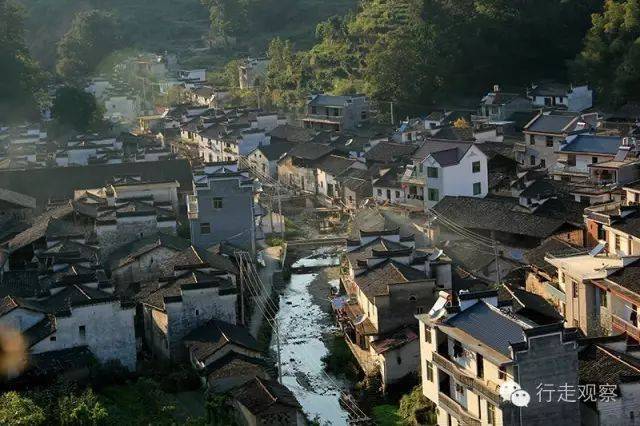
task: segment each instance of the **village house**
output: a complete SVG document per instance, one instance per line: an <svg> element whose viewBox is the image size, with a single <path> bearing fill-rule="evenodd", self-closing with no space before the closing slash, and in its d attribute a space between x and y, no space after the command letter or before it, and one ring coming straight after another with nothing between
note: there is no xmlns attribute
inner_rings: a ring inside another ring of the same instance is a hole
<svg viewBox="0 0 640 426"><path fill-rule="evenodd" d="M257 378L232 391L233 404L236 409L236 419L240 424L253 425L259 425L274 424L292 426L302 426L307 424L300 404L289 389L276 381Z"/></svg>
<svg viewBox="0 0 640 426"><path fill-rule="evenodd" d="M245 327L214 319L190 332L183 340L188 353L191 364L201 377L209 390L216 393L224 393L230 390L241 386L257 377L268 380L269 376L266 372L266 362L257 342Z"/></svg>
<svg viewBox="0 0 640 426"><path fill-rule="evenodd" d="M420 329L420 360L423 395L436 405L437 424L443 426L454 424L495 425L544 424L548 422L563 424L578 424L580 420L579 404L572 402L539 400L536 393L540 383L552 386L568 385L578 387L578 349L575 332L564 329L561 323L541 325L522 315L512 313L508 306L499 306L497 290L488 291L462 293L458 294L459 306L448 306L450 295L442 292L439 299L429 312L417 315ZM500 386L508 380L514 381L531 396L528 406L519 408L501 397Z"/></svg>
<svg viewBox="0 0 640 426"><path fill-rule="evenodd" d="M340 177L352 169L356 169L364 171L367 169L365 165L353 159L346 158L332 154L322 159L316 166L317 184L318 194L323 195L329 199L342 199L342 190L340 182Z"/></svg>
<svg viewBox="0 0 640 426"><path fill-rule="evenodd" d="M277 163L278 179L282 184L292 186L311 193L318 193L317 165L325 158L333 153L334 149L325 144L315 143L303 143L295 146L287 152L287 154Z"/></svg>
<svg viewBox="0 0 640 426"><path fill-rule="evenodd" d="M527 96L531 101L534 107L539 107L559 109L565 109L571 112L580 112L593 107L593 91L586 85L575 86L571 84L565 84L550 82L540 82L532 85L528 91Z"/></svg>
<svg viewBox="0 0 640 426"><path fill-rule="evenodd" d="M384 388L415 372L418 367L418 342L413 315L424 311L437 297L437 290L451 289L451 268L450 261L437 252L416 251L413 236L401 236L397 230L360 231L358 239L348 241L345 263L345 272L341 277L341 283L346 295L332 300L347 342L363 370L370 375L379 373Z"/></svg>
<svg viewBox="0 0 640 426"><path fill-rule="evenodd" d="M262 211L256 201L255 196L259 189L247 173L239 169L237 164L232 163L212 163L194 171L193 183L196 194L188 196L187 209L190 226L191 240L194 246L205 249L222 242L227 242L254 253L255 249L256 239L263 238L260 232L260 226Z"/></svg>
<svg viewBox="0 0 640 426"><path fill-rule="evenodd" d="M581 424L588 425L616 426L618 425L631 426L635 424L638 413L636 402L640 396L640 362L633 342L629 342L623 333L615 336L599 338L583 339L579 340L579 375L580 385L587 389L607 390L610 397L598 398L591 398L587 401L581 401Z"/></svg>
<svg viewBox="0 0 640 426"><path fill-rule="evenodd" d="M194 248L190 247L185 252L171 260L167 266L165 275L156 280L141 283L135 294L135 300L142 305L142 315L144 327L144 340L146 347L155 357L176 360L188 359L189 354L184 345L184 337L213 319L235 324L237 320L236 286L229 276L229 271L214 268L203 259Z"/></svg>
<svg viewBox="0 0 640 426"><path fill-rule="evenodd" d="M605 136L586 134L582 134L567 138L564 142L559 145L556 152L558 156L556 165L551 170L555 179L571 181L588 181L593 173L593 184L601 184L617 182L619 176L622 184L638 179L637 164L623 164L625 159L633 157L637 158L637 153L635 145L631 145L629 140L614 136ZM620 151L619 163L614 161ZM621 145L627 146L621 150ZM595 169L591 170L595 165Z"/></svg>
<svg viewBox="0 0 640 426"><path fill-rule="evenodd" d="M516 144L516 159L520 164L528 166L538 166L542 168L554 168L558 160L558 151L562 143L570 136L588 132L593 128L593 121L595 115L584 116L574 113L552 111L550 112L541 112L523 127L524 142Z"/></svg>
<svg viewBox="0 0 640 426"><path fill-rule="evenodd" d="M490 123L507 121L513 113L530 111L532 108L530 100L523 96L517 93L511 93L502 91L499 85L495 85L492 91L488 93L481 99L478 115L472 115L470 119L474 122Z"/></svg>
<svg viewBox="0 0 640 426"><path fill-rule="evenodd" d="M488 161L487 157L478 145L456 141L447 141L427 139L412 156L412 163L401 180L408 189L407 194L408 199L416 200L416 204L427 209L431 208L446 196L470 196L484 198L488 193Z"/></svg>
<svg viewBox="0 0 640 426"><path fill-rule="evenodd" d="M276 141L272 139L268 145L262 145L257 147L247 155L247 159L254 170L263 175L268 177L278 179L278 163L296 144L296 143L285 141Z"/></svg>
<svg viewBox="0 0 640 426"><path fill-rule="evenodd" d="M307 102L306 109L306 115L302 120L304 127L313 129L334 131L353 130L365 123L369 120L369 100L363 95L341 96L337 96L322 94L310 96Z"/></svg>

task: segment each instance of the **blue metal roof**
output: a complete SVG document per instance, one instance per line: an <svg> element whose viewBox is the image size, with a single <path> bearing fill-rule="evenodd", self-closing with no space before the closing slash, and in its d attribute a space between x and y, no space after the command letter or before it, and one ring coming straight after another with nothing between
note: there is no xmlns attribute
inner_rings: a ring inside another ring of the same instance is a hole
<svg viewBox="0 0 640 426"><path fill-rule="evenodd" d="M506 356L510 356L510 343L516 343L523 342L525 339L523 331L523 326L518 322L497 311L497 308L490 307L487 303L480 301L474 305L447 320L446 324L459 329L474 337L483 343Z"/></svg>
<svg viewBox="0 0 640 426"><path fill-rule="evenodd" d="M580 135L578 135L570 142L560 148L560 152L570 152L599 153L603 154L614 155L617 153L618 149L622 142L622 138L617 136Z"/></svg>

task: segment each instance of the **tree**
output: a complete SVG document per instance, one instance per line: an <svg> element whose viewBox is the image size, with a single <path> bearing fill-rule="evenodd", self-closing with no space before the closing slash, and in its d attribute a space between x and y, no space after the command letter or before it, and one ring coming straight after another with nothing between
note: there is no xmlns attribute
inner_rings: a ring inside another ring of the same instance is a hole
<svg viewBox="0 0 640 426"><path fill-rule="evenodd" d="M8 392L0 395L0 424L27 425L38 425L45 424L46 417L43 409L36 404L29 398L24 397L16 392Z"/></svg>
<svg viewBox="0 0 640 426"><path fill-rule="evenodd" d="M108 416L108 412L98 399L91 389L87 389L84 393L77 395L72 394L67 396L63 396L59 401L59 421L62 426L81 426L96 425L100 424L106 420Z"/></svg>
<svg viewBox="0 0 640 426"><path fill-rule="evenodd" d="M99 127L102 122L102 111L97 105L95 97L91 94L81 89L70 86L66 86L57 90L54 99L52 111L53 118L63 127L70 128L82 132Z"/></svg>
<svg viewBox="0 0 640 426"><path fill-rule="evenodd" d="M42 75L37 65L32 59L24 41L24 17L21 8L12 0L0 0L0 117L11 121L15 121L37 116L37 106L35 98L35 93L42 83Z"/></svg>
<svg viewBox="0 0 640 426"><path fill-rule="evenodd" d="M598 14L594 14L592 18L592 25L585 39L583 48L573 63L574 76L589 82L596 90L599 95L615 104L619 104L629 99L640 99L640 37L640 0L628 0L620 1L606 0L603 12Z"/></svg>
<svg viewBox="0 0 640 426"><path fill-rule="evenodd" d="M58 53L57 72L63 77L72 81L79 81L89 76L106 56L123 45L118 22L113 14L98 10L76 13L70 28L58 44Z"/></svg>

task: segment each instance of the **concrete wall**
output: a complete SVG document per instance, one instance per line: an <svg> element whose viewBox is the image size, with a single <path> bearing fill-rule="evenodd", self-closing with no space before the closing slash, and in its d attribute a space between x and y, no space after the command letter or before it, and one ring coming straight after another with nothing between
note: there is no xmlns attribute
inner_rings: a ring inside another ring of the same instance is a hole
<svg viewBox="0 0 640 426"><path fill-rule="evenodd" d="M398 348L386 352L378 356L383 386L387 386L394 383L410 374L417 374L420 363L420 346L417 339Z"/></svg>
<svg viewBox="0 0 640 426"><path fill-rule="evenodd" d="M170 357L179 359L185 356L182 340L186 334L210 320L214 318L234 324L236 323L236 294L220 296L217 288L204 288L206 289L182 290L182 302L174 302L165 304L168 318L168 335Z"/></svg>
<svg viewBox="0 0 640 426"><path fill-rule="evenodd" d="M45 339L34 345L30 350L34 353L41 353L86 345L101 363L113 360L119 360L127 369L134 370L136 365L136 345L134 323L135 308L122 308L119 302L108 302L72 308L72 314L68 316L56 316L56 332L50 337ZM79 329L82 325L85 329L84 338Z"/></svg>
<svg viewBox="0 0 640 426"><path fill-rule="evenodd" d="M518 366L518 374L516 382L532 396L530 404L520 410L521 423L525 425L538 425L561 424L573 425L580 424L579 403L551 401L553 402L540 401L536 394L539 383L551 385L555 389L560 389L561 385L568 384L577 390L578 380L578 355L576 342L562 342L561 337L561 332L528 338L528 350L516 353L514 358Z"/></svg>
<svg viewBox="0 0 640 426"><path fill-rule="evenodd" d="M191 240L194 246L201 248L207 248L226 240L235 245L249 249L252 245L251 241L255 234L252 230L254 226L253 195L253 188L249 186L240 187L238 177L213 179L209 188L197 188L198 210L198 218L190 221ZM210 234L202 234L201 229L201 223L210 223ZM213 208L213 198L222 198L222 208Z"/></svg>
<svg viewBox="0 0 640 426"><path fill-rule="evenodd" d="M137 261L132 262L122 267L112 270L112 277L116 283L121 283L147 281L152 280L161 276L160 268L163 263L178 253L178 251L164 247L159 247L139 257Z"/></svg>

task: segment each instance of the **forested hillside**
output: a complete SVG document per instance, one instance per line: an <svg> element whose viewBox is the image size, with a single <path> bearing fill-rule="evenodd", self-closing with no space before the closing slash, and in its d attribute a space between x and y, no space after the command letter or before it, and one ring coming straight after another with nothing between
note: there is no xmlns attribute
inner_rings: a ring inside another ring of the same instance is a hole
<svg viewBox="0 0 640 426"><path fill-rule="evenodd" d="M237 38L237 43L219 52L219 57L262 54L273 37L280 36L296 39L302 47L308 47L313 43L316 24L335 14L343 15L355 6L357 0L51 0L18 0L26 9L26 41L33 55L44 68L52 69L56 61L56 45L70 27L75 15L79 12L97 9L114 14L121 26L121 33L128 46L150 51L172 51L188 56L189 50L206 47L208 41L220 31L225 31ZM210 22L210 18L217 16L221 21ZM227 15L223 16L215 11L223 10Z"/></svg>

